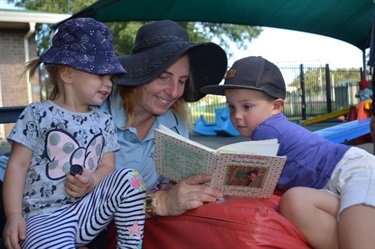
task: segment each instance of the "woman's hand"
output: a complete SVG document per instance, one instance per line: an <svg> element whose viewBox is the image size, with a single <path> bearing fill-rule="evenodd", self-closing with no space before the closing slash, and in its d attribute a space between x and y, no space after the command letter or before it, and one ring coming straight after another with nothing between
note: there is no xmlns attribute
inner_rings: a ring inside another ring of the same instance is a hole
<svg viewBox="0 0 375 249"><path fill-rule="evenodd" d="M20 249L20 246L19 241L21 240L25 240L26 238L26 224L25 220L22 216L21 214L19 215L12 215L8 217L7 216L7 220L3 233L3 237L6 248L11 249Z"/></svg>
<svg viewBox="0 0 375 249"><path fill-rule="evenodd" d="M203 174L201 175L197 175L191 176L181 181L172 187L168 190L162 190L155 193L157 201L156 213L161 216L168 216L166 215L176 216L182 214L188 210L196 208L200 206L205 202L215 202L219 198L223 196L219 190L211 188L202 184L211 181L211 175Z"/></svg>
<svg viewBox="0 0 375 249"><path fill-rule="evenodd" d="M94 187L94 180L89 170L85 169L84 168L82 175L77 174L77 175L72 176L69 172L66 176L66 178L65 189L68 195L75 198L84 196L85 195L90 192Z"/></svg>

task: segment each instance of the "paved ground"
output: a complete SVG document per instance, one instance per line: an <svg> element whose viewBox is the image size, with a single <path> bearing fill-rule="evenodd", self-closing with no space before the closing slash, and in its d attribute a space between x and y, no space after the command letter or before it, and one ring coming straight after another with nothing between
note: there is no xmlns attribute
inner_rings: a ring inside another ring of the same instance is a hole
<svg viewBox="0 0 375 249"><path fill-rule="evenodd" d="M373 143L366 143L357 145L356 146L365 150L369 152L369 153L373 153L374 149L373 150L374 146L373 148Z"/></svg>

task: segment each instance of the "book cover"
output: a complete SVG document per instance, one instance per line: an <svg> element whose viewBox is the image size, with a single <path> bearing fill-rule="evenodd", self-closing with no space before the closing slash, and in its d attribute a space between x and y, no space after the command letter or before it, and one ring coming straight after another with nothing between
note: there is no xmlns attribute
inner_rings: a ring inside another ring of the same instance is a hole
<svg viewBox="0 0 375 249"><path fill-rule="evenodd" d="M286 160L286 157L276 156L278 145L277 140L252 141L230 144L222 147L216 150L186 138L172 131L164 126L160 126L155 132L155 150L156 166L157 172L173 181L177 182L189 176L199 174L212 174L212 179L209 186L219 189L224 195L245 196L263 198L267 198L272 195Z"/></svg>

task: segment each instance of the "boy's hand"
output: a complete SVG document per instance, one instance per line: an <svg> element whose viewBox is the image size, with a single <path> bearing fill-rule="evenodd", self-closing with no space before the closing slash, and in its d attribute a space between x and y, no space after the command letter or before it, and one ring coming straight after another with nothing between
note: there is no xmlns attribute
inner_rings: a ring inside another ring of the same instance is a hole
<svg viewBox="0 0 375 249"><path fill-rule="evenodd" d="M72 174L68 173L66 177L65 189L68 195L75 198L84 196L92 190L92 188L94 180L89 170L85 169L83 169L83 171L81 175L77 174L73 176Z"/></svg>
<svg viewBox="0 0 375 249"><path fill-rule="evenodd" d="M26 238L26 221L22 216L21 214L19 215L14 215L7 217L7 222L4 228L3 235L4 242L7 249L20 249L20 246L19 241L21 240L25 240Z"/></svg>

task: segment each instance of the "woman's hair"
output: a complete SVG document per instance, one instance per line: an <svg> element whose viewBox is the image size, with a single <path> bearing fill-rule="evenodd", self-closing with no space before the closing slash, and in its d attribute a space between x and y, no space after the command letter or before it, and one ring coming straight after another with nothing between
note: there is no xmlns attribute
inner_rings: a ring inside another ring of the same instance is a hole
<svg viewBox="0 0 375 249"><path fill-rule="evenodd" d="M47 90L47 95L49 100L55 100L59 93L58 84L58 82L61 80L58 72L60 65L54 64L45 64L45 68L48 74L48 76L45 82L46 92ZM32 78L35 74L41 65L42 63L40 59L39 58L35 58L26 63L25 68L25 69L22 75L28 73L30 78Z"/></svg>
<svg viewBox="0 0 375 249"><path fill-rule="evenodd" d="M199 95L199 93L197 93L195 87L194 89L194 84L193 77L195 73L194 69L190 64L190 73L188 81L186 82L184 91L183 96L184 99L194 99L195 94L196 95ZM190 56L189 59L190 61Z"/></svg>
<svg viewBox="0 0 375 249"><path fill-rule="evenodd" d="M121 104L124 110L127 117L125 127L122 128L129 128L133 124L135 117L135 108L137 95L136 88L141 86L126 86L116 85L114 90L114 94L121 97ZM186 101L182 97L174 103L171 108L175 114L181 116L186 123L190 126L190 113L188 105Z"/></svg>

